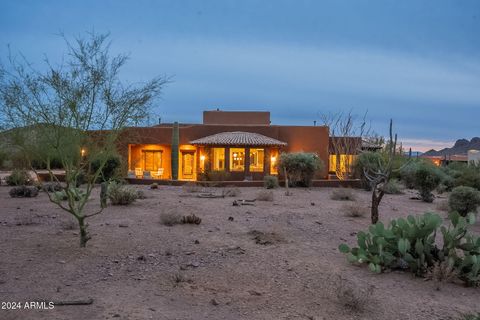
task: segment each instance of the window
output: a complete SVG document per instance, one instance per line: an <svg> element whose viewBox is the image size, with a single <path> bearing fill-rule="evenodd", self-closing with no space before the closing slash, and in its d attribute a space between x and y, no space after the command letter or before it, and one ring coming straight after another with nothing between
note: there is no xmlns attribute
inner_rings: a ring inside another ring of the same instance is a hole
<svg viewBox="0 0 480 320"><path fill-rule="evenodd" d="M250 166L249 170L252 172L263 172L264 168L264 149L250 149Z"/></svg>
<svg viewBox="0 0 480 320"><path fill-rule="evenodd" d="M270 174L275 175L279 174L278 173L278 150L274 149L272 149L270 155Z"/></svg>
<svg viewBox="0 0 480 320"><path fill-rule="evenodd" d="M353 165L355 161L356 157L355 155L349 155L341 154L339 158L337 160L337 156L335 154L331 154L329 157L329 171L332 172L336 172L337 170L337 166L338 164L339 171L342 173L350 173L353 169Z"/></svg>
<svg viewBox="0 0 480 320"><path fill-rule="evenodd" d="M245 149L243 148L231 148L230 151L230 171L244 171L245 169Z"/></svg>
<svg viewBox="0 0 480 320"><path fill-rule="evenodd" d="M225 149L223 148L213 148L213 170L217 171L220 170L225 170Z"/></svg>
<svg viewBox="0 0 480 320"><path fill-rule="evenodd" d="M144 163L144 170L147 171L156 171L160 168L162 168L162 151L160 150L142 150Z"/></svg>

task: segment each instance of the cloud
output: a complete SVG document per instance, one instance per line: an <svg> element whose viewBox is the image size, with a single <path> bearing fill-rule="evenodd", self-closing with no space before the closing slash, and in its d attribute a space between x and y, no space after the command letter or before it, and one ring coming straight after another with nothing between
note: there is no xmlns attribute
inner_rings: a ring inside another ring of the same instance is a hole
<svg viewBox="0 0 480 320"><path fill-rule="evenodd" d="M402 139L401 143L404 149L407 150L412 147L412 151L420 151L424 152L433 149L438 150L451 147L454 145L454 141L443 141L424 139Z"/></svg>

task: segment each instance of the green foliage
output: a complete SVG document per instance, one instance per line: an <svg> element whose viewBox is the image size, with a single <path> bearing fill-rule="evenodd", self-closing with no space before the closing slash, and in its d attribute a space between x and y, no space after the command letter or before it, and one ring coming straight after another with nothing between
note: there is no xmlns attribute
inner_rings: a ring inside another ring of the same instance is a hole
<svg viewBox="0 0 480 320"><path fill-rule="evenodd" d="M472 214L467 218L462 217L455 212L450 215L453 227L447 228L442 226L442 220L439 215L431 213L426 214L392 220L386 228L381 222L370 226L368 232L358 232L357 237L358 247L351 248L345 244L339 245L339 250L347 255L347 259L353 263L366 263L371 271L379 273L386 269L402 268L407 269L418 275L424 275L438 262L446 261L454 268L457 275L469 285L480 285L480 239L467 232L467 224L474 224L475 218ZM443 247L439 248L436 244L436 237L439 227L443 236Z"/></svg>
<svg viewBox="0 0 480 320"><path fill-rule="evenodd" d="M37 188L32 186L28 186L22 185L23 186L18 186L14 187L9 191L9 195L13 198L15 198L36 197L39 193Z"/></svg>
<svg viewBox="0 0 480 320"><path fill-rule="evenodd" d="M115 182L111 182L108 187L108 197L112 205L128 205L132 203L138 199L138 193L133 187Z"/></svg>
<svg viewBox="0 0 480 320"><path fill-rule="evenodd" d="M7 161L8 160L10 159L8 152L2 149L1 151L0 149L0 169L4 169L6 167Z"/></svg>
<svg viewBox="0 0 480 320"><path fill-rule="evenodd" d="M398 180L390 180L389 182L384 185L382 187L385 194L402 194L403 192L403 187Z"/></svg>
<svg viewBox="0 0 480 320"><path fill-rule="evenodd" d="M308 153L301 152L297 153L281 153L279 163L279 168L282 170L286 169L287 174L289 181L292 186L299 186L306 187L310 186L316 172L322 169L324 165L320 158L314 153Z"/></svg>
<svg viewBox="0 0 480 320"><path fill-rule="evenodd" d="M77 188L71 188L67 189L61 189L63 190L53 192L53 194L52 198L54 202L58 202L65 201L69 199L69 197L75 201L79 201L84 199L85 195L85 191L82 190Z"/></svg>
<svg viewBox="0 0 480 320"><path fill-rule="evenodd" d="M364 152L357 156L354 166L354 172L355 176L361 179L363 187L368 191L372 190L369 182L366 178L364 172L369 171L374 172L379 170L382 165L383 167L385 160L382 154L378 152Z"/></svg>
<svg viewBox="0 0 480 320"><path fill-rule="evenodd" d="M480 206L480 192L472 187L460 186L453 189L449 197L448 202L450 209L459 213L460 215L465 217L468 213L472 212L476 212L478 206Z"/></svg>
<svg viewBox="0 0 480 320"><path fill-rule="evenodd" d="M15 169L10 175L6 177L6 181L7 185L11 186L15 186L30 185L32 181L31 180L29 175L27 171Z"/></svg>
<svg viewBox="0 0 480 320"><path fill-rule="evenodd" d="M224 170L213 170L206 173L206 180L211 181L225 181L229 179L230 175L230 173Z"/></svg>
<svg viewBox="0 0 480 320"><path fill-rule="evenodd" d="M410 163L404 167L400 170L399 175L401 180L408 189L415 189L416 185L416 177L415 175L418 167L420 163L417 161L412 161L414 162Z"/></svg>
<svg viewBox="0 0 480 320"><path fill-rule="evenodd" d="M279 187L278 177L276 176L272 176L268 175L266 176L265 176L263 180L264 184L264 187L267 189L274 189Z"/></svg>
<svg viewBox="0 0 480 320"><path fill-rule="evenodd" d="M97 182L109 181L113 179L119 175L119 170L121 166L121 158L116 155L111 155L106 159L102 159L98 158L93 160L91 164L92 173L99 171L100 173L99 178L98 176Z"/></svg>
<svg viewBox="0 0 480 320"><path fill-rule="evenodd" d="M420 194L423 201L428 202L433 202L434 197L432 191L436 189L439 185L442 179L442 174L440 170L432 164L422 163L417 168L415 175L415 185Z"/></svg>

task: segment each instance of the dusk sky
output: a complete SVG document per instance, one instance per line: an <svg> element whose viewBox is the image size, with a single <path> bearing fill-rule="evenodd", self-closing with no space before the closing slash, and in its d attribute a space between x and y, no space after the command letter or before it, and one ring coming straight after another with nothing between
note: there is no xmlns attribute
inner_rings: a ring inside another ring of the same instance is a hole
<svg viewBox="0 0 480 320"><path fill-rule="evenodd" d="M418 150L448 146L456 139L480 136L480 1L386 1L278 1L17 1L0 0L0 60L5 61L8 44L14 53L21 52L30 60L39 65L44 54L59 62L66 48L58 33L63 32L68 36L83 35L86 31L111 32L112 53L129 53L131 57L122 75L127 82L138 82L159 75L171 76L173 81L165 89L152 118L162 117L163 121L201 122L201 110L219 108L225 110L270 110L273 124L311 125L323 113L344 110L362 114L367 110L374 129L382 134L386 134L389 119L394 118L395 128L404 144Z"/></svg>

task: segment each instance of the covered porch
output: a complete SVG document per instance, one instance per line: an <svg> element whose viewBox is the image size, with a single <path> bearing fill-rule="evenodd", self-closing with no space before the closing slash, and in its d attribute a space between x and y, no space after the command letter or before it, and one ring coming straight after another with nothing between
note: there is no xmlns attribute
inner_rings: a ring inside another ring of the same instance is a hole
<svg viewBox="0 0 480 320"><path fill-rule="evenodd" d="M190 144L196 146L199 154L198 161L199 174L206 180L250 181L257 181L262 180L265 175L277 175L278 171L277 167L279 154L281 148L286 146L286 143L257 133L241 132L236 132L224 132L191 141Z"/></svg>

